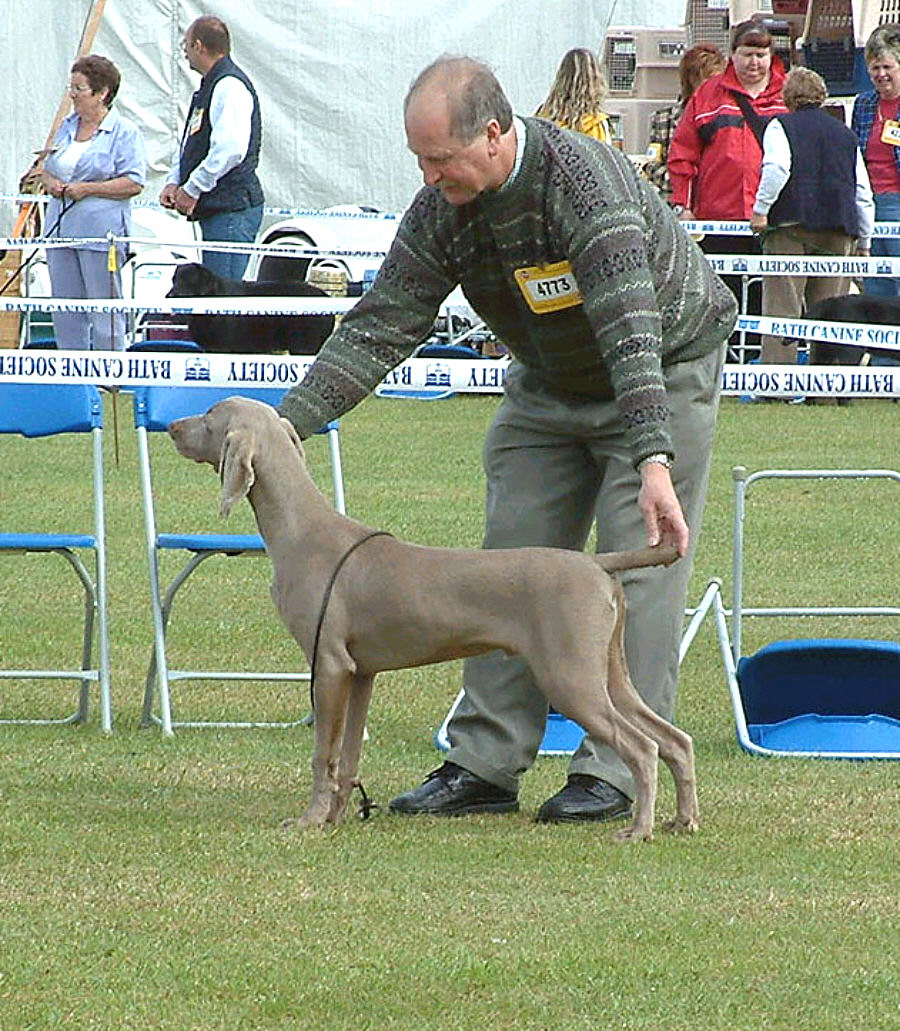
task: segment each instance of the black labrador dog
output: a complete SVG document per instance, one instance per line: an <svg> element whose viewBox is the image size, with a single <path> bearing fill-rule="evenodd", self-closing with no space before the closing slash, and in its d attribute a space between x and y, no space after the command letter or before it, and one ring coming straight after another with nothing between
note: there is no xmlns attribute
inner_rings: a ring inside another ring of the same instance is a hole
<svg viewBox="0 0 900 1031"><path fill-rule="evenodd" d="M248 354L284 351L297 355L316 354L334 328L334 315L192 315L188 316L188 326L192 339L207 351L215 353ZM329 296L321 289L301 279L253 281L223 279L196 262L177 265L167 297L200 297L281 296L323 298Z"/></svg>
<svg viewBox="0 0 900 1031"><path fill-rule="evenodd" d="M824 299L811 306L805 313L807 318L814 320L882 325L894 328L900 325L900 297L878 296L863 294L848 294ZM888 359L895 363L900 361L900 351L881 349L874 347L847 346L822 340L812 340L810 344L810 363L816 365L860 365L866 356Z"/></svg>

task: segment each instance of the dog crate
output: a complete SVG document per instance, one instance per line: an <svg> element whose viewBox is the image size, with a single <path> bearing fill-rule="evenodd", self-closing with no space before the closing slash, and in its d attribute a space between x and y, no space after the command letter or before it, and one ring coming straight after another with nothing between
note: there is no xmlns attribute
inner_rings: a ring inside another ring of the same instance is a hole
<svg viewBox="0 0 900 1031"><path fill-rule="evenodd" d="M863 48L872 31L880 25L900 23L900 0L851 0L851 4L855 44L859 48ZM817 0L810 0L811 5L815 4Z"/></svg>
<svg viewBox="0 0 900 1031"><path fill-rule="evenodd" d="M642 155L646 152L651 117L655 111L674 102L679 92L678 65L685 48L685 34L683 29L610 28L607 34L603 53L604 67L609 87L606 110L610 118L610 128L615 145L630 155Z"/></svg>
<svg viewBox="0 0 900 1031"><path fill-rule="evenodd" d="M875 16L872 6L850 0L809 0L804 24L802 48L805 66L821 74L831 96L854 95L871 87L863 53L864 40L879 22L880 12ZM867 31L863 22L873 22Z"/></svg>
<svg viewBox="0 0 900 1031"><path fill-rule="evenodd" d="M662 29L650 28L611 28L607 31L604 50L604 64L610 94L645 99L675 100L679 91L678 64L685 49L685 31L681 28Z"/></svg>
<svg viewBox="0 0 900 1031"><path fill-rule="evenodd" d="M687 0L685 19L686 47L690 47L700 42L709 42L715 44L726 56L730 51L729 34L731 21L728 2L723 4L720 0Z"/></svg>
<svg viewBox="0 0 900 1031"><path fill-rule="evenodd" d="M772 13L777 16L788 15L805 15L808 7L808 0L772 0Z"/></svg>

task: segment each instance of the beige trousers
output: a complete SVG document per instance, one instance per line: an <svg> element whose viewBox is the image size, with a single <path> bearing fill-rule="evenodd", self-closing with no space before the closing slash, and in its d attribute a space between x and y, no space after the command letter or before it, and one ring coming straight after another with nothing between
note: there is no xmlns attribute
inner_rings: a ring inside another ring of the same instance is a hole
<svg viewBox="0 0 900 1031"><path fill-rule="evenodd" d="M763 278L762 312L765 316L795 318L800 317L811 305L824 298L848 294L852 280L846 277L768 275ZM763 252L767 255L830 256L848 256L855 252L856 239L840 231L828 230L809 230L797 224L774 228L766 234L763 243ZM778 336L762 335L762 364L794 364L797 360L797 342Z"/></svg>

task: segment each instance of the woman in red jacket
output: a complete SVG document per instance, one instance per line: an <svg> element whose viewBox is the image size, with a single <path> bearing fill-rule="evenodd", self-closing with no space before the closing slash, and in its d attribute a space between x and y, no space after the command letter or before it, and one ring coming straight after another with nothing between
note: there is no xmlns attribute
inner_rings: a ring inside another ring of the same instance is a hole
<svg viewBox="0 0 900 1031"><path fill-rule="evenodd" d="M781 94L785 74L780 59L774 56L772 36L761 21L751 20L738 24L732 32L731 56L725 71L704 81L691 97L680 120L669 150L668 167L672 190L671 204L681 219L745 221L751 216L761 173L763 130L773 116L787 112ZM758 253L758 242L751 236L715 236L707 234L701 245L706 253ZM756 283L747 303L748 313L758 313L761 294ZM725 276L726 281L740 301L740 277Z"/></svg>

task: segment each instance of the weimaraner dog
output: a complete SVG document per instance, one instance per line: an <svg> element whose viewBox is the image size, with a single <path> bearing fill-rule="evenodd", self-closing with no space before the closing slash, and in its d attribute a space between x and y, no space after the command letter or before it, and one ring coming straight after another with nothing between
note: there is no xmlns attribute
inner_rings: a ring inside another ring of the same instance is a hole
<svg viewBox="0 0 900 1031"><path fill-rule="evenodd" d="M676 783L677 810L668 830L695 831L698 818L692 739L653 712L641 699L628 676L623 647L624 591L611 573L619 570L672 563L675 549L660 547L597 555L540 547L499 550L469 550L418 546L375 531L335 511L308 475L300 441L293 428L268 405L235 396L216 404L204 414L172 422L168 430L181 455L213 465L222 481L221 514L225 517L236 503L248 496L274 568L273 598L284 622L308 658L314 679L315 733L312 800L302 816L285 824L302 828L340 822L356 780L366 719L375 673L461 658L499 649L525 657L551 706L617 751L634 776L637 797L634 823L617 836L624 841L652 838L659 755L671 769Z"/></svg>

